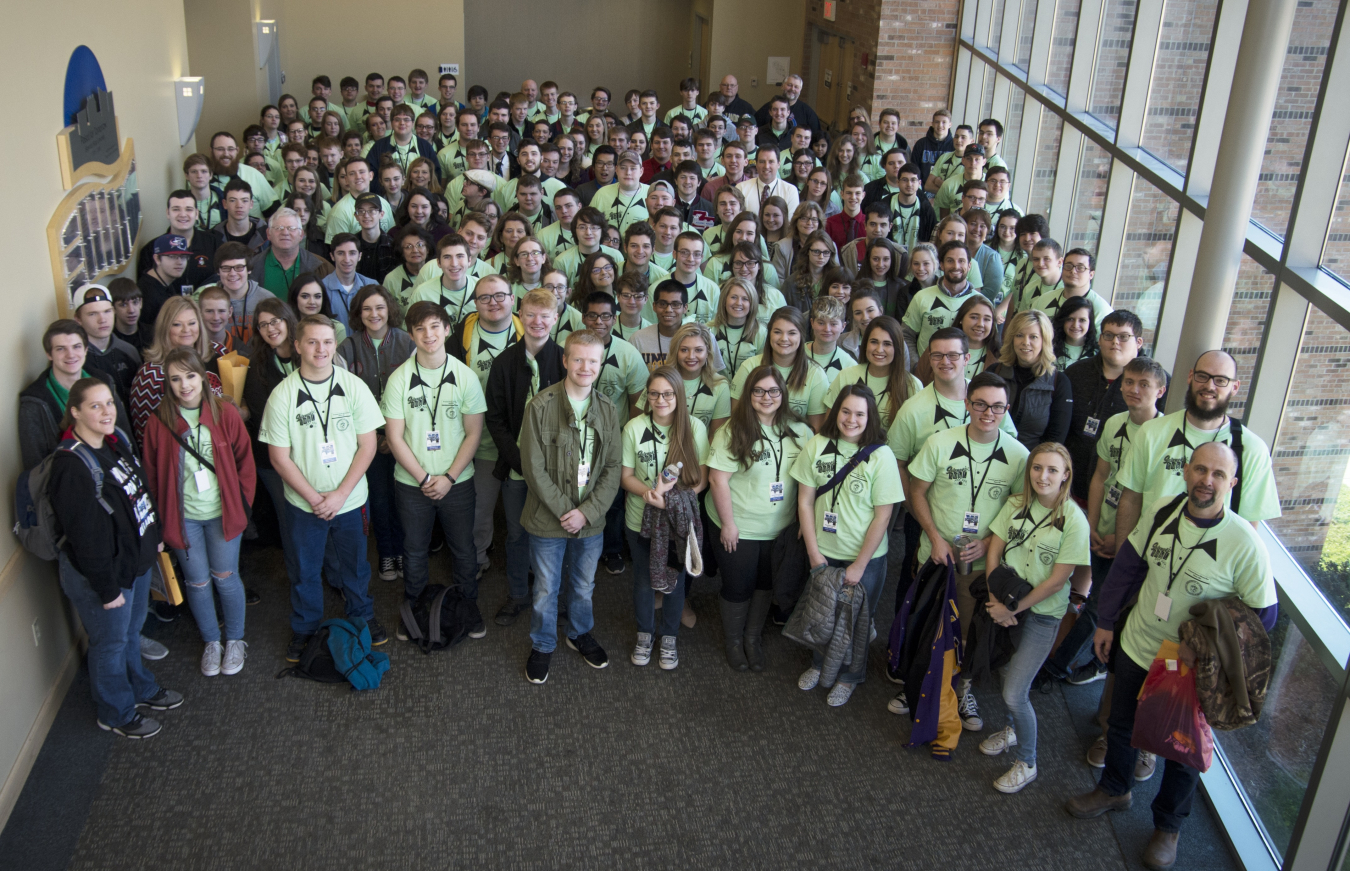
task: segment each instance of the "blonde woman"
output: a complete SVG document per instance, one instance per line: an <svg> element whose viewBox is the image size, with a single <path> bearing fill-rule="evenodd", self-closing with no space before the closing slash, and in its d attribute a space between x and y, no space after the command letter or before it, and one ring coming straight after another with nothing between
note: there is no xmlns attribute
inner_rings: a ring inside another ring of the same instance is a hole
<svg viewBox="0 0 1350 871"><path fill-rule="evenodd" d="M1003 344L999 362L990 368L1008 383L1009 416L1017 427L1019 441L1029 449L1045 441L1063 443L1068 434L1072 413L1072 389L1068 379L1056 368L1053 347L1053 328L1049 317L1038 309L1016 313L1008 322L1003 331Z"/></svg>
<svg viewBox="0 0 1350 871"><path fill-rule="evenodd" d="M216 371L215 358L225 352L223 347L208 340L198 304L192 297L179 296L168 299L162 306L155 322L153 342L143 352L144 363L131 384L129 410L134 436L138 442L142 442L147 421L165 395L166 381L163 363L169 352L181 346L193 349L206 367L209 387L216 396L223 396L222 386Z"/></svg>
<svg viewBox="0 0 1350 871"><path fill-rule="evenodd" d="M754 284L745 279L737 277L729 279L723 283L716 312L710 326L718 347L725 372L736 373L743 362L762 351L767 332L759 318L760 310L759 298Z"/></svg>
<svg viewBox="0 0 1350 871"><path fill-rule="evenodd" d="M671 338L668 356L664 364L678 372L682 378L685 397L685 405L689 414L701 421L710 437L725 424L731 413L731 399L728 379L718 372L716 367L717 345L709 326L695 322L689 322L680 326Z"/></svg>

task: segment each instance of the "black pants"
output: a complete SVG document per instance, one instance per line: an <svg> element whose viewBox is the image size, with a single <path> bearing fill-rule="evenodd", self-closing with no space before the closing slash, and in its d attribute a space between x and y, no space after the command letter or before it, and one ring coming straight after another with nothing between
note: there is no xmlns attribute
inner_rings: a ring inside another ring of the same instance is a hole
<svg viewBox="0 0 1350 871"><path fill-rule="evenodd" d="M706 527L710 534L705 540L711 538L712 546L708 549L715 554L722 580L722 598L736 605L750 600L755 590L771 590L773 581L773 540L751 540L743 537L738 540L736 551L728 552L721 543L721 529L709 521Z"/></svg>
<svg viewBox="0 0 1350 871"><path fill-rule="evenodd" d="M1121 650L1114 657L1115 677L1107 735L1108 743L1105 764L1100 780L1100 787L1109 795L1123 795L1135 786L1133 775L1138 751L1130 745L1139 694L1148 673ZM1201 773L1196 769L1167 759L1165 764L1162 782L1152 806L1155 829L1170 833L1178 832L1182 823L1189 815L1194 794ZM1115 643L1121 642L1119 632Z"/></svg>

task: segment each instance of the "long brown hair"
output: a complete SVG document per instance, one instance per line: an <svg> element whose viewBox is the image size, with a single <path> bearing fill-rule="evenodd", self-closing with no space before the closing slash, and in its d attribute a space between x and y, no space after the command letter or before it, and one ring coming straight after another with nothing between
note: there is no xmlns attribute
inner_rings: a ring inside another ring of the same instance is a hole
<svg viewBox="0 0 1350 871"><path fill-rule="evenodd" d="M297 320L289 304L277 297L267 297L258 303L253 313L254 326L250 340L250 359L255 367L264 367L270 365L277 354L265 340L256 325L259 318L265 313L283 321L287 331L284 345L289 348L295 337Z"/></svg>
<svg viewBox="0 0 1350 871"><path fill-rule="evenodd" d="M866 384L855 383L843 386L820 429L820 434L832 439L843 439L842 434L838 427L838 417L843 401L852 396L862 397L866 402L868 418L866 426L858 441L859 448L874 444L885 444L886 436L881 427L880 417L873 391Z"/></svg>
<svg viewBox="0 0 1350 871"><path fill-rule="evenodd" d="M864 366L870 367L870 361L866 360L867 347L871 334L877 330L884 331L893 343L894 352L887 379L886 393L889 398L892 420L896 417L902 405L909 399L912 385L907 364L908 353L900 323L888 315L881 315L868 322L859 351Z"/></svg>
<svg viewBox="0 0 1350 871"><path fill-rule="evenodd" d="M838 251L833 241L825 231L823 227L806 236L794 258L790 271L798 295L810 299L814 298L816 285L811 276L811 267L809 251L811 245L821 241L831 250L830 259L822 269L822 292L825 287L823 283L823 274L832 267L839 266Z"/></svg>
<svg viewBox="0 0 1350 871"><path fill-rule="evenodd" d="M169 368L174 366L200 376L202 387L202 402L209 408L212 419L219 421L220 417L220 401L211 390L204 364L192 348L179 347L167 353L163 361L165 389L162 397L155 411L155 415L170 432L176 432L176 425L179 414L179 403L169 382Z"/></svg>
<svg viewBox="0 0 1350 871"><path fill-rule="evenodd" d="M701 480L700 462L692 432L691 417L687 410L683 378L673 366L661 365L648 376L646 389L650 390L654 381L659 378L665 380L675 395L675 409L669 431L666 464L670 465L677 462L684 463L677 484L688 489L696 488ZM655 427L654 416L649 403L648 418ZM661 469L655 473L659 477Z"/></svg>
<svg viewBox="0 0 1350 871"><path fill-rule="evenodd" d="M800 338L798 351L792 364L786 382L791 391L802 391L806 386L810 366L818 365L811 361L806 349L807 333L805 317L799 310L791 306L784 306L773 313L766 327L765 347L761 354L761 361L766 364L773 364L773 350L770 345L773 327L776 321L787 321L798 329Z"/></svg>
<svg viewBox="0 0 1350 871"><path fill-rule="evenodd" d="M984 307L989 310L991 317L990 334L984 339L984 366L981 371L988 368L999 361L1001 354L1001 338L997 315L994 304L981 294L975 294L965 301L958 311L953 326L963 330L962 324L967 314L977 307Z"/></svg>
<svg viewBox="0 0 1350 871"><path fill-rule="evenodd" d="M755 461L754 447L761 440L763 433L762 425L748 395L734 408L727 426L730 432L727 448L741 470L747 470ZM770 428L780 439L791 438L795 444L799 444L798 436L792 429L792 424L803 422L788 402L787 387L780 373L771 365L762 365L751 371L744 385L747 394L763 379L770 378L781 392L781 401Z"/></svg>

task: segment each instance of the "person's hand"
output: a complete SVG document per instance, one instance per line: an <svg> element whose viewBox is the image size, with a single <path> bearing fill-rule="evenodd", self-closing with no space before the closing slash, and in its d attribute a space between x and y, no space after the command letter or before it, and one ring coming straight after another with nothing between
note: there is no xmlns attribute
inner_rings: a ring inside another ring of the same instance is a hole
<svg viewBox="0 0 1350 871"><path fill-rule="evenodd" d="M390 450L386 436L379 436L377 444L377 452L381 454L389 454Z"/></svg>
<svg viewBox="0 0 1350 871"><path fill-rule="evenodd" d="M433 475L420 489L427 498L437 501L441 500L449 493L452 488L452 482L444 475Z"/></svg>
<svg viewBox="0 0 1350 871"><path fill-rule="evenodd" d="M654 507L662 509L666 508L663 492L659 492L655 489L650 488L643 495L643 499L645 503Z"/></svg>
<svg viewBox="0 0 1350 871"><path fill-rule="evenodd" d="M314 506L314 515L322 520L331 520L340 512L345 502L345 498L339 491L331 491L322 495L318 504Z"/></svg>
<svg viewBox="0 0 1350 871"><path fill-rule="evenodd" d="M993 621L1000 626L1009 627L1015 626L1018 622L1013 612L1006 608L1002 603L990 601L985 603L986 610Z"/></svg>
<svg viewBox="0 0 1350 871"><path fill-rule="evenodd" d="M580 509L575 508L565 514L560 519L560 523L563 529L570 534L574 535L580 532L586 525L586 518L584 514Z"/></svg>
<svg viewBox="0 0 1350 871"><path fill-rule="evenodd" d="M726 552L731 553L736 551L739 538L739 530L735 523L731 520L727 520L722 527L720 538L723 547Z"/></svg>
<svg viewBox="0 0 1350 871"><path fill-rule="evenodd" d="M819 567L826 565L827 561L818 549L814 550L808 550L808 564L809 570L814 570Z"/></svg>
<svg viewBox="0 0 1350 871"><path fill-rule="evenodd" d="M111 602L103 604L103 610L112 610L124 606L126 603L125 595L120 592L117 598Z"/></svg>
<svg viewBox="0 0 1350 871"><path fill-rule="evenodd" d="M936 564L952 564L954 561L951 545L944 539L938 538L932 540L932 548L930 556L931 560Z"/></svg>
<svg viewBox="0 0 1350 871"><path fill-rule="evenodd" d="M1115 633L1111 630L1097 628L1094 635L1093 642L1093 647L1094 653L1099 661L1103 663L1107 662L1111 651Z"/></svg>
<svg viewBox="0 0 1350 871"><path fill-rule="evenodd" d="M843 580L844 585L854 586L861 582L863 576L867 565L855 561L846 568Z"/></svg>
<svg viewBox="0 0 1350 871"><path fill-rule="evenodd" d="M976 539L962 549L960 556L961 562L972 563L984 557L987 550L987 539Z"/></svg>
<svg viewBox="0 0 1350 871"><path fill-rule="evenodd" d="M1183 642L1179 644L1178 657L1188 668L1194 668L1196 659L1196 653Z"/></svg>
<svg viewBox="0 0 1350 871"><path fill-rule="evenodd" d="M1091 534L1091 551L1106 559L1114 558L1116 551L1115 534L1102 535L1094 531Z"/></svg>
<svg viewBox="0 0 1350 871"><path fill-rule="evenodd" d="M658 475L655 485L652 489L659 495L664 496L664 494L675 487L678 482L678 479L674 482L667 483L664 478Z"/></svg>

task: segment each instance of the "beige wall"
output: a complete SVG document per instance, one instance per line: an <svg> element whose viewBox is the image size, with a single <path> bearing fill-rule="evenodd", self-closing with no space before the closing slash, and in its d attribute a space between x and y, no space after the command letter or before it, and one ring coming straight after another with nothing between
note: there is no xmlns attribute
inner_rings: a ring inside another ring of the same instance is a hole
<svg viewBox="0 0 1350 871"><path fill-rule="evenodd" d="M706 89L709 93L726 74L736 75L739 83L739 95L757 108L781 91L765 83L767 61L770 56L790 57L789 70L804 76L801 58L805 17L805 0L713 0L711 82ZM751 86L752 77L758 81L758 86Z"/></svg>
<svg viewBox="0 0 1350 871"><path fill-rule="evenodd" d="M522 0L479 0L464 7L465 30L468 34L466 76L461 79L461 100L469 84L482 84L492 97L499 91L515 91L526 77L557 82L562 90L576 93L582 108L588 106L590 91L600 84L614 91L613 108L623 115L622 96L628 89L656 89L660 98L662 113L679 103L678 81L691 74L689 65L693 17L692 0L555 0L545 3ZM568 51L567 46L584 46L582 51Z"/></svg>
<svg viewBox="0 0 1350 871"><path fill-rule="evenodd" d="M60 0L54 3L10 5L0 45L8 69L24 71L25 106L30 110L30 123L12 126L0 140L0 163L24 170L8 174L5 199L14 206L0 214L0 255L6 265L6 280L0 284L0 310L4 310L8 334L20 339L4 343L0 357L0 432L10 449L0 454L0 482L7 506L21 465L16 446L17 393L47 365L38 338L57 312L45 230L48 219L64 195L54 139L61 126L65 69L72 50L82 42L95 52L114 98L122 136L135 141L141 199L146 217L140 239L162 231L167 186L180 175L182 157L193 149L180 150L172 79L188 73L183 4L178 0L140 0L133 8L89 0ZM73 664L70 625L52 566L28 557L11 535L0 533L0 732L0 827L8 816L60 699L62 668ZM52 21L78 22L78 28L52 27ZM36 620L42 639L35 647L32 630ZM10 509L3 511L3 527L13 524Z"/></svg>
<svg viewBox="0 0 1350 871"><path fill-rule="evenodd" d="M239 137L247 124L257 122L260 108L267 100L266 75L258 69L253 21L271 16L258 14L258 3L253 0L182 0L192 75L205 77L203 113L199 124L200 144L204 152L209 146L209 136L224 129Z"/></svg>

